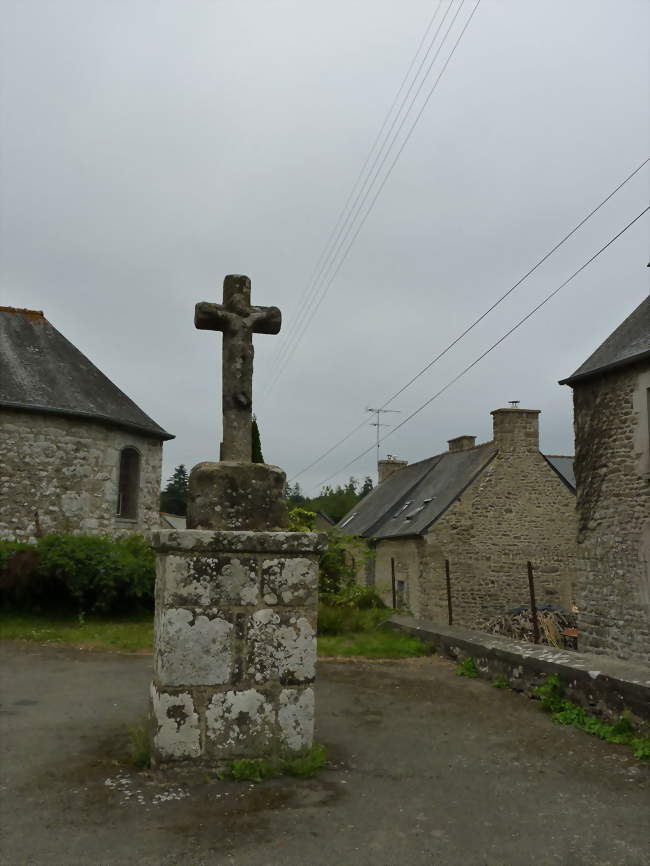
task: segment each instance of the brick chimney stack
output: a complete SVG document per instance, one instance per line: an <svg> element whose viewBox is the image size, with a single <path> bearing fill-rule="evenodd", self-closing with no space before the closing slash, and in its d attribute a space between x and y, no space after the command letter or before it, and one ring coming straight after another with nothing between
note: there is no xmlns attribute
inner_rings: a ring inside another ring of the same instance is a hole
<svg viewBox="0 0 650 866"><path fill-rule="evenodd" d="M395 457L391 455L387 455L386 459L378 461L378 484L380 484L392 474L408 465L408 461Z"/></svg>
<svg viewBox="0 0 650 866"><path fill-rule="evenodd" d="M491 412L493 419L493 440L500 453L515 452L537 452L539 448L539 418L540 410L535 410L515 408L501 408Z"/></svg>
<svg viewBox="0 0 650 866"><path fill-rule="evenodd" d="M475 447L476 436L462 435L449 440L448 439L449 452L454 453L468 450Z"/></svg>

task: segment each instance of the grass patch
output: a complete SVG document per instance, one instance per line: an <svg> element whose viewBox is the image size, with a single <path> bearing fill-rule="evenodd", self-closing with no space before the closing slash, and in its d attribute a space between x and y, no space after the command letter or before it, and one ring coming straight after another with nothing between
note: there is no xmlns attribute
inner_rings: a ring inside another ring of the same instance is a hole
<svg viewBox="0 0 650 866"><path fill-rule="evenodd" d="M95 616L81 617L66 613L37 614L0 611L0 639L21 639L44 643L81 645L102 651L144 652L151 651L153 644L153 617L148 614L120 618ZM393 611L372 610L342 610L349 617L346 622L354 621L358 629L337 634L318 634L318 655L326 657L336 656L398 659L432 654L432 648L415 637L381 626Z"/></svg>
<svg viewBox="0 0 650 866"><path fill-rule="evenodd" d="M479 672L472 657L467 657L458 663L455 671L456 675L471 678L475 678L479 676Z"/></svg>
<svg viewBox="0 0 650 866"><path fill-rule="evenodd" d="M136 652L141 651L151 651L153 646L153 618L151 614L142 614L125 617L76 616L68 613L52 613L42 614L1 611L0 616L0 638L29 640L41 643L59 643L82 644L89 647L104 650Z"/></svg>
<svg viewBox="0 0 650 866"><path fill-rule="evenodd" d="M242 759L231 762L227 769L217 776L222 779L229 777L237 781L248 781L256 783L282 775L288 775L300 778L311 778L326 764L326 748L319 744L314 744L311 748L295 754L289 755L274 761L263 758Z"/></svg>
<svg viewBox="0 0 650 866"><path fill-rule="evenodd" d="M145 716L129 727L128 732L128 750L127 748L128 761L134 769L139 770L149 769L151 762L151 747L148 718Z"/></svg>
<svg viewBox="0 0 650 866"><path fill-rule="evenodd" d="M428 655L432 653L432 647L413 636L387 628L380 628L373 631L366 631L336 635L319 635L318 640L318 656L341 656L345 657L360 656L370 658L396 659Z"/></svg>
<svg viewBox="0 0 650 866"><path fill-rule="evenodd" d="M635 757L643 761L650 760L650 736L639 735L632 724L629 715L625 713L615 722L608 723L591 714L575 703L565 698L563 689L557 673L547 677L544 683L534 690L534 694L540 701L542 709L551 714L552 720L558 724L572 726L609 742L631 746Z"/></svg>
<svg viewBox="0 0 650 866"><path fill-rule="evenodd" d="M509 689L510 687L508 680L503 677L498 677L492 681L491 685L496 688L501 689Z"/></svg>
<svg viewBox="0 0 650 866"><path fill-rule="evenodd" d="M384 624L394 613L391 609L371 608L360 608L353 606L338 606L321 602L318 609L318 635L336 635L370 631L374 631Z"/></svg>

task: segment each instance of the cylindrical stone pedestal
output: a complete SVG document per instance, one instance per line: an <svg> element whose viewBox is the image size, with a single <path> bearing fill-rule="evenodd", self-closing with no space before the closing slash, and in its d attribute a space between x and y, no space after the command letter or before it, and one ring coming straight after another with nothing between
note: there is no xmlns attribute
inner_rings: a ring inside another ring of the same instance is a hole
<svg viewBox="0 0 650 866"><path fill-rule="evenodd" d="M313 732L318 580L318 557L326 545L326 536L315 533L231 531L167 530L150 533L150 541L157 555L154 673L151 689L152 755L154 764L176 760L203 760L212 763L244 757L273 757L283 753L300 751L312 745Z"/></svg>

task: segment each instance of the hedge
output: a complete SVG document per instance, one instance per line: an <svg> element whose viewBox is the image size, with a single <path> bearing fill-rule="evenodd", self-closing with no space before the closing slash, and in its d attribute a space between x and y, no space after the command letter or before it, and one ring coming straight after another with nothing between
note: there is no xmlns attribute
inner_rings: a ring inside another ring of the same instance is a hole
<svg viewBox="0 0 650 866"><path fill-rule="evenodd" d="M4 607L31 609L72 609L89 613L109 613L124 612L140 607L152 608L155 582L155 555L142 536L136 535L120 538L91 535L51 534L38 539L35 544L0 540L0 601Z"/></svg>

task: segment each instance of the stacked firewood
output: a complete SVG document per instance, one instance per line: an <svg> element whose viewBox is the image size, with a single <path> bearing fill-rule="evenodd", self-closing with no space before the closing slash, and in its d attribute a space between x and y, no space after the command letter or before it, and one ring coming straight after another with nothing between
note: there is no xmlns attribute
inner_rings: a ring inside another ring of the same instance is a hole
<svg viewBox="0 0 650 866"><path fill-rule="evenodd" d="M540 605L537 610L540 638L540 642L557 648L565 646L564 633L568 630L576 629L576 613L566 611L551 605ZM515 640L534 642L534 635L532 615L529 607L521 606L492 619L486 624L485 629L488 633L499 634Z"/></svg>

